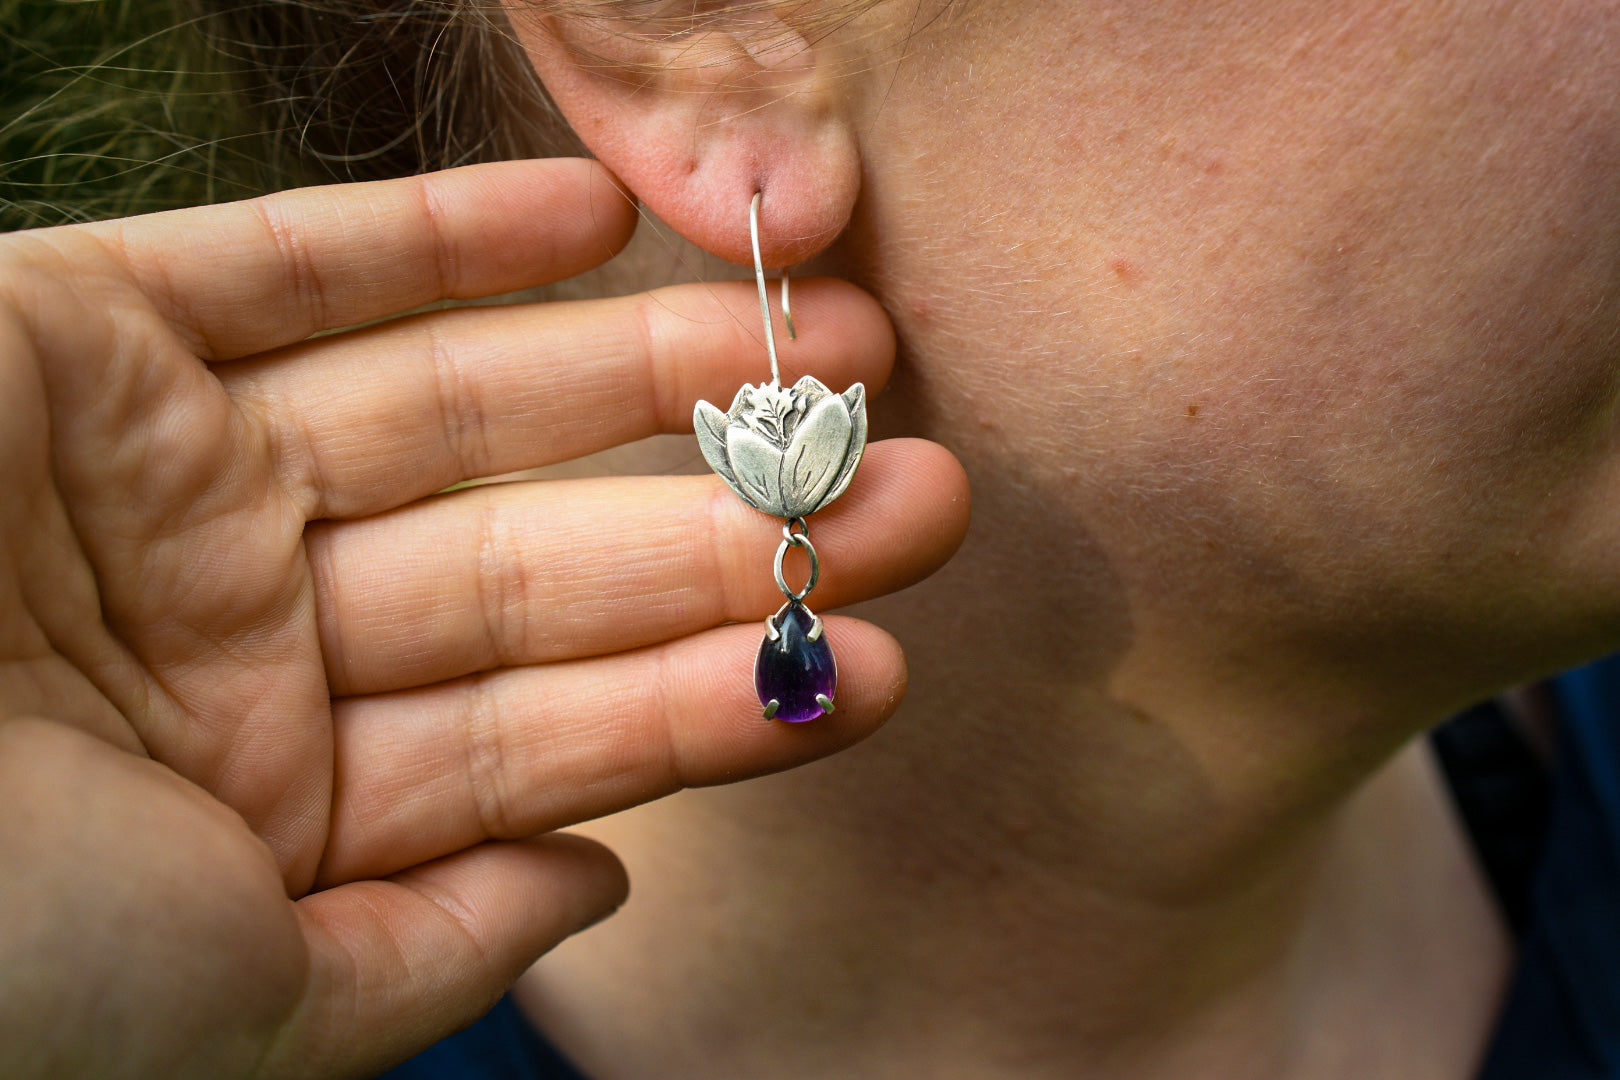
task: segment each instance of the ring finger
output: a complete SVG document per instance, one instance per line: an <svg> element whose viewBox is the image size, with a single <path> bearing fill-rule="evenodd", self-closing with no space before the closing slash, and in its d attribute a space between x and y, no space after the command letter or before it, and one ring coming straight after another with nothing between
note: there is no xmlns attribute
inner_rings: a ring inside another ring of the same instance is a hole
<svg viewBox="0 0 1620 1080"><path fill-rule="evenodd" d="M769 568L781 525L748 508L714 477L660 477L514 483L470 489L365 520L315 525L306 534L329 682L334 695L368 694L417 686L488 669L613 653L692 633L723 622L760 619L782 601ZM826 575L812 602L819 610L902 588L932 572L954 551L967 525L966 477L948 451L919 440L893 440L871 446L850 492L811 522Z"/></svg>
<svg viewBox="0 0 1620 1080"><path fill-rule="evenodd" d="M420 315L299 344L262 357L218 366L214 369L240 408L257 419L271 446L280 481L307 520L358 517L397 507L466 479L496 475L563 461L659 432L691 431L693 403L702 396L728 404L739 385L768 373L754 289L737 281L672 287L637 296L602 300L463 309ZM894 339L881 307L854 286L831 280L809 280L794 288L801 334L782 354L785 370L811 373L839 388L862 379L874 390L887 376Z"/></svg>

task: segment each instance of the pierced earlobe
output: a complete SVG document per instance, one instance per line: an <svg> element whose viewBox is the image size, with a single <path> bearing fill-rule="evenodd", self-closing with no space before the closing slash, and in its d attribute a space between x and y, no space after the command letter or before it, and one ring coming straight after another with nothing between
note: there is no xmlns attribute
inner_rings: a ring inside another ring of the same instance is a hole
<svg viewBox="0 0 1620 1080"><path fill-rule="evenodd" d="M847 72L854 54L839 33L806 39L789 12L785 23L776 11L705 11L683 18L691 33L670 34L668 18L627 16L609 25L601 19L547 12L522 0L508 0L509 21L550 95L583 143L659 218L696 246L736 264L749 265L751 250L747 232L734 208L757 192L766 193L763 265L786 266L811 257L836 239L850 219L860 184L859 150Z"/></svg>

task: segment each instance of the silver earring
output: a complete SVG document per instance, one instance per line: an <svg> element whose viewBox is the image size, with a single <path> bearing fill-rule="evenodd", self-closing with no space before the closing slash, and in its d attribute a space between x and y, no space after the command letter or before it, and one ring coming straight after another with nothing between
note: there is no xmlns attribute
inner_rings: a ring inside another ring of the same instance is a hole
<svg viewBox="0 0 1620 1080"><path fill-rule="evenodd" d="M755 269L772 375L770 384L743 385L726 413L704 400L695 405L694 426L705 460L747 504L767 514L786 519L774 563L775 580L787 600L769 620L755 664L755 685L766 719L805 722L833 711L837 674L835 660L821 620L803 603L819 580L820 566L805 518L840 497L849 485L864 450L867 428L864 386L856 382L840 396L811 376L802 377L792 388L783 389L760 249L758 219L762 195L756 192L750 207L750 223ZM802 548L811 560L806 586L796 592L784 577L784 560L790 548ZM788 276L782 272L782 305L789 332L793 335Z"/></svg>

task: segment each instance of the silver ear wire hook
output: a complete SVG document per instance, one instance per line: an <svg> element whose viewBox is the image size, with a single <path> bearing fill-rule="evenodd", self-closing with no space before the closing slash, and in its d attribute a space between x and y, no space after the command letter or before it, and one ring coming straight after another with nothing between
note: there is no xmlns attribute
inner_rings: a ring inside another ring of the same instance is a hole
<svg viewBox="0 0 1620 1080"><path fill-rule="evenodd" d="M784 268L781 274L781 282L782 302L784 317L790 340L796 340L796 330L790 306L789 279L788 269Z"/></svg>
<svg viewBox="0 0 1620 1080"><path fill-rule="evenodd" d="M762 192L756 192L751 202L750 215L750 228L755 271L772 373L772 385L781 386L779 363L774 333L773 321L769 306L759 233L759 213L762 200ZM796 331L790 309L788 272L783 270L781 280L783 309L790 340L796 340Z"/></svg>

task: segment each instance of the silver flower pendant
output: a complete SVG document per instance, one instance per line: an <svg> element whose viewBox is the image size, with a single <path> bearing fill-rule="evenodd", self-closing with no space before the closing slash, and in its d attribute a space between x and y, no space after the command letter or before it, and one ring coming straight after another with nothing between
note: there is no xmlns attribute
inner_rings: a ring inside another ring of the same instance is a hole
<svg viewBox="0 0 1620 1080"><path fill-rule="evenodd" d="M867 429L864 386L857 382L839 396L813 377L804 376L789 390L775 384L743 385L727 413L706 401L697 402L693 419L700 447L707 462L745 502L762 512L787 519L806 517L832 502L847 490L864 451Z"/></svg>
<svg viewBox="0 0 1620 1080"><path fill-rule="evenodd" d="M761 512L786 519L774 566L775 580L788 602L768 620L755 667L755 685L765 719L798 723L833 712L837 665L821 619L803 603L818 581L820 564L805 519L838 498L848 488L864 451L867 434L866 398L863 384L853 384L840 396L813 377L805 376L790 388L783 388L759 242L758 219L761 195L754 195L750 213L755 269L772 375L771 382L741 387L727 413L701 399L694 409L694 429L706 461L745 502ZM810 561L810 577L802 589L794 590L784 576L784 559L790 548L802 548ZM789 332L793 332L787 273L782 274L782 305Z"/></svg>

